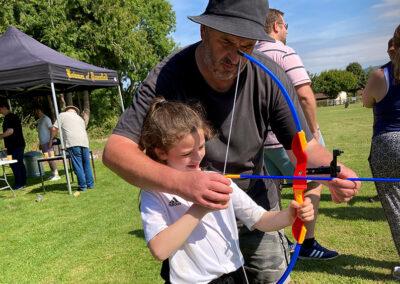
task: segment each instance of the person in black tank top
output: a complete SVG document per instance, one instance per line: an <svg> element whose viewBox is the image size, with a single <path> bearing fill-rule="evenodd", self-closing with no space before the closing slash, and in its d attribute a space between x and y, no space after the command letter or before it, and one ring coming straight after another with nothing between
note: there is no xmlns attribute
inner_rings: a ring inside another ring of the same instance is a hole
<svg viewBox="0 0 400 284"><path fill-rule="evenodd" d="M400 176L400 170L399 166L400 160L400 24L396 29L392 40L393 47L389 45L388 51L391 61L372 73L367 83L363 96L363 102L366 107L373 108L374 119L373 132L369 161L371 169L372 175L377 178L384 177L396 177ZM397 251L400 257L400 183L389 183L375 182L380 202L381 201L392 235ZM400 265L393 268L393 277L400 280Z"/></svg>

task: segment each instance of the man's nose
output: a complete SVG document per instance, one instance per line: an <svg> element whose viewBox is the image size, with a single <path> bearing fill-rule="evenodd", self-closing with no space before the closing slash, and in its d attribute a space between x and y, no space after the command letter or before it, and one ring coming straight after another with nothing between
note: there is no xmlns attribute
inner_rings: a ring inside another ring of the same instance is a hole
<svg viewBox="0 0 400 284"><path fill-rule="evenodd" d="M234 46L230 48L229 53L229 58L232 64L237 65L238 65L241 55L240 57L239 50L241 50L237 47Z"/></svg>

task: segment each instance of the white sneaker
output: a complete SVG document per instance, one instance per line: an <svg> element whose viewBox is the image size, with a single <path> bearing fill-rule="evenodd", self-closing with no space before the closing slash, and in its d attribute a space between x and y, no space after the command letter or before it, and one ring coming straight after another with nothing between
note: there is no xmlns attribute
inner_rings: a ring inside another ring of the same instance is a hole
<svg viewBox="0 0 400 284"><path fill-rule="evenodd" d="M60 176L58 175L54 176L52 176L47 180L52 181L56 181L60 179Z"/></svg>
<svg viewBox="0 0 400 284"><path fill-rule="evenodd" d="M395 266L393 270L393 276L395 279L400 280L400 266Z"/></svg>

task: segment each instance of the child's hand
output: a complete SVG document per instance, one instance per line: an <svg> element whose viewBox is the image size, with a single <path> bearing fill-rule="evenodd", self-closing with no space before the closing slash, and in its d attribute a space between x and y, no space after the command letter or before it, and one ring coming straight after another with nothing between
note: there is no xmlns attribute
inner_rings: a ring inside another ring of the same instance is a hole
<svg viewBox="0 0 400 284"><path fill-rule="evenodd" d="M189 210L195 215L201 218L205 215L210 212L214 211L216 211L211 209L197 204L193 204Z"/></svg>
<svg viewBox="0 0 400 284"><path fill-rule="evenodd" d="M314 218L314 209L310 198L306 197L301 205L295 201L291 201L289 207L289 211L294 220L297 217L301 219L304 222L309 222L313 220Z"/></svg>

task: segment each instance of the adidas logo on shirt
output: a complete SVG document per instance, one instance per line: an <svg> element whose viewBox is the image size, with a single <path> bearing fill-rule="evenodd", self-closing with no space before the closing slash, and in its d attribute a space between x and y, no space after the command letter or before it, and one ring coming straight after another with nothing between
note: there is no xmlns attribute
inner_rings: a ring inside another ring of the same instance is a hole
<svg viewBox="0 0 400 284"><path fill-rule="evenodd" d="M172 200L169 201L169 206L174 207L172 206L177 206L181 205L181 202L180 202L174 197L173 196Z"/></svg>

